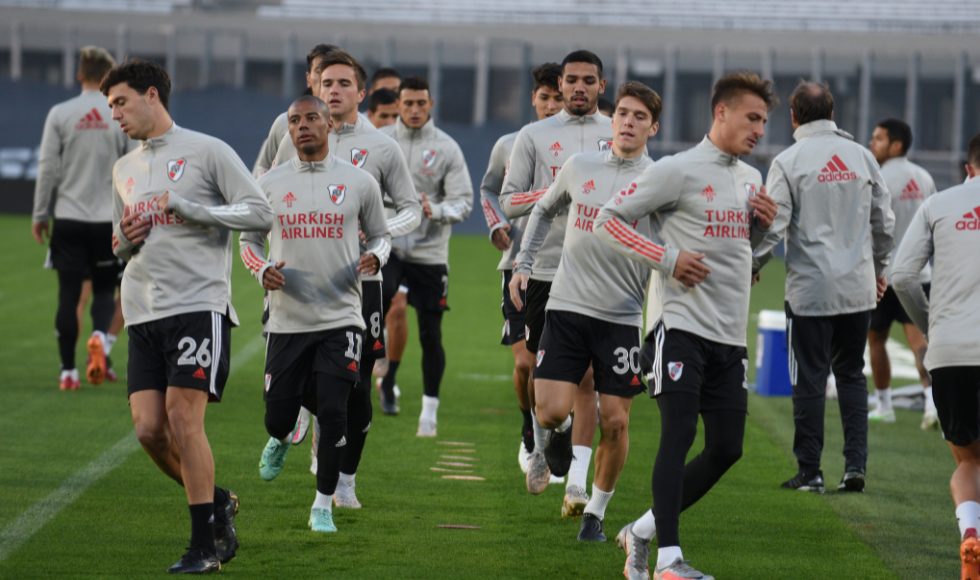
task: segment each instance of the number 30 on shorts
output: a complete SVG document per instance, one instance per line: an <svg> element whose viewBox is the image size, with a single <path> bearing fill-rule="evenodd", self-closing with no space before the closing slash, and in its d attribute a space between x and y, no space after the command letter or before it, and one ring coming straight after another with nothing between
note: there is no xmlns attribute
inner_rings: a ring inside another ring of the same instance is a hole
<svg viewBox="0 0 980 580"><path fill-rule="evenodd" d="M178 350L182 351L177 363L179 365L197 365L204 368L209 368L212 358L208 348L210 344L210 339L204 339L199 348L195 339L188 337L184 337L179 341Z"/></svg>
<svg viewBox="0 0 980 580"><path fill-rule="evenodd" d="M618 364L611 369L617 374L622 375L630 371L634 374L640 374L640 347L634 347L628 350L624 347L619 347L612 352L618 358L617 362Z"/></svg>

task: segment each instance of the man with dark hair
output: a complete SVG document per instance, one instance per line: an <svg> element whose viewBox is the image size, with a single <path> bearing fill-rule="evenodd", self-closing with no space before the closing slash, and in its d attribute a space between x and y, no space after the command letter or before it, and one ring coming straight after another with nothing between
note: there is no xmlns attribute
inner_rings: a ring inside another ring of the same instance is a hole
<svg viewBox="0 0 980 580"><path fill-rule="evenodd" d="M379 89L371 93L369 97L369 108L367 116L375 128L380 128L394 124L398 118L398 96L395 91L388 89Z"/></svg>
<svg viewBox="0 0 980 580"><path fill-rule="evenodd" d="M77 79L82 85L82 94L52 108L46 119L41 140L37 179L35 185L32 236L42 245L48 236L52 196L57 190L48 262L58 273L58 307L55 322L61 363L60 390L76 390L81 385L75 362L75 352L80 333L79 319L76 314L86 273L91 277L93 292L92 308L93 332L87 344L89 356L86 372L89 384L99 385L108 374L107 355L115 339L109 332L115 309L114 293L119 270L118 262L111 253L112 222L111 165L130 149L129 141L111 118L111 111L98 90L101 79L115 64L111 56L102 48L88 46L81 49Z"/></svg>
<svg viewBox="0 0 980 580"><path fill-rule="evenodd" d="M936 192L934 181L925 169L909 161L907 154L912 142L912 133L908 124L896 119L887 119L877 124L868 147L881 167L880 171L890 194L890 205L895 217L894 239L896 247L899 246L912 218L925 199ZM922 429L938 428L938 418L932 396L931 380L922 363L927 349L926 340L903 308L891 283L872 314L868 336L869 349L878 405L869 414L869 421L892 423L896 420L890 389L891 369L886 345L893 321L902 324L909 346L915 356L915 361L925 393L925 410L921 425ZM928 292L931 281L932 268L928 263L923 269L920 280ZM882 273L890 281L890 266Z"/></svg>
<svg viewBox="0 0 980 580"><path fill-rule="evenodd" d="M511 348L514 359L513 380L520 410L523 416L522 441L519 447L518 462L524 473L534 447L529 379L534 363L534 354L528 351L525 344L525 313L523 307L518 308L512 300L508 289L524 226L527 220L523 217L510 221L500 209L499 198L513 146L519 133L515 132L503 136L497 141L492 150L487 170L480 187L481 204L490 233L490 241L504 253L497 267L502 274L502 307L504 322L501 344ZM531 97L538 121L553 116L562 109L562 97L558 86L562 68L557 63L545 63L532 69L533 87Z"/></svg>
<svg viewBox="0 0 980 580"><path fill-rule="evenodd" d="M172 573L211 573L235 557L238 543L233 521L239 505L236 494L214 485L214 462L203 425L207 402L220 401L229 370L230 327L239 323L231 301L232 231L266 231L272 227L273 214L268 200L235 152L220 140L176 126L168 111L170 80L165 70L155 63L133 59L111 69L102 80L100 88L123 132L131 139L143 141L141 146L116 162L113 172L113 231L111 246L115 255L127 261L121 289L123 311L129 331L128 395L137 438L158 467L186 490L192 523L191 545L181 560L168 570Z"/></svg>
<svg viewBox="0 0 980 580"><path fill-rule="evenodd" d="M935 400L942 432L948 443L957 466L951 478L950 485L960 534L961 579L980 579L980 538L980 440L980 410L977 403L980 390L980 311L977 307L976 291L980 284L980 267L976 259L976 250L980 243L980 182L972 179L980 172L980 134L970 139L968 173L972 180L929 197L915 213L893 261L893 288L916 326L929 337L929 347L924 363L932 377ZM932 258L934 262L934 283L931 294L927 295L921 283L921 273Z"/></svg>
<svg viewBox="0 0 980 580"><path fill-rule="evenodd" d="M416 309L422 353L423 397L417 437L433 437L437 436L437 414L440 388L446 364L445 353L442 342L442 317L448 306L449 267L448 258L452 225L466 219L472 209L473 201L472 183L461 148L450 136L435 127L431 115L433 102L427 81L420 77L409 76L402 81L399 90L399 121L381 130L397 142L405 155L417 191L421 198L423 216L421 226L410 234L401 236L393 241L394 251L383 271L383 299L389 303L389 369L382 381L382 394L389 403L395 401L394 392L395 377L407 337L407 331L396 340L390 323L392 319L405 326L406 310L402 305L396 313L394 298L398 292ZM403 284L409 289L408 295L397 291Z"/></svg>
<svg viewBox="0 0 980 580"><path fill-rule="evenodd" d="M288 135L288 127L287 114L284 112L276 118L271 127L268 135L260 149L259 155L253 167L252 173L256 178L272 167L279 145ZM306 58L307 67L306 82L308 89L313 96L319 96L319 70L317 66L322 58L331 52L338 49L336 45L326 44L318 44L311 49Z"/></svg>
<svg viewBox="0 0 980 580"><path fill-rule="evenodd" d="M561 259L554 278L546 308L547 315L536 363L534 382L536 415L543 428L553 429L571 422L570 414L580 382L591 365L595 374L595 389L598 394L601 438L596 451L596 466L591 498L584 509L578 541L606 541L602 522L627 456L629 412L633 397L645 389L638 375L644 294L651 273L648 267L621 256L593 235L593 222L600 208L619 191L625 191L652 161L646 154L646 142L656 134L662 105L658 94L636 81L624 84L617 93L616 113L612 120L614 139L610 150L575 154L565 163L545 195L535 205L527 224L509 288L514 305L522 306L521 289L525 289L535 256L558 212L575 213L575 221L566 228ZM553 435L545 451L549 465L570 466L573 459L572 441L566 437L564 447L557 446ZM637 232L650 235L649 219L643 218L632 225Z"/></svg>
<svg viewBox="0 0 980 580"><path fill-rule="evenodd" d="M370 364L364 354L372 351L372 342L363 340L371 333L364 320L369 301L375 302L376 334L380 331L380 288L370 292L364 277L376 275L388 256L391 247L378 181L343 159L330 154L328 135L335 123L325 102L309 95L296 100L289 109L290 135L297 154L258 179L277 216L270 232L243 233L239 241L243 260L270 295L270 313L265 376L266 427L270 437L260 463L260 476L268 481L276 477L283 467L301 405L315 410L319 437L316 494L308 525L316 532L336 532L332 511L344 460L359 436L358 460L370 421ZM259 260L268 234L270 245L268 260ZM324 93L334 71L330 65L324 71ZM347 67L345 79L355 86L353 67ZM366 249L359 249L358 225L363 233ZM351 109L356 121L356 101Z"/></svg>
<svg viewBox="0 0 980 580"><path fill-rule="evenodd" d="M968 141L967 162L965 165L965 171L967 176L965 181L970 181L980 175L980 133L972 138Z"/></svg>
<svg viewBox="0 0 980 580"><path fill-rule="evenodd" d="M402 79L400 74L396 69L389 67L380 67L372 76L370 85L369 96L373 95L376 91L384 89L394 91L397 95Z"/></svg>
<svg viewBox="0 0 980 580"><path fill-rule="evenodd" d="M831 367L835 375L844 434L845 471L837 490L860 492L864 490L867 458L868 396L863 357L873 310L888 286L884 274L892 250L895 218L889 204L889 191L874 156L833 122L833 97L826 85L803 81L791 95L791 119L796 142L773 160L767 179L768 190L780 208L774 224L756 255L764 262L785 235L786 239L786 276L785 299L790 378L792 383L795 428L794 452L800 466L797 475L782 484L784 488L822 493L826 490L821 467L827 378Z"/></svg>
<svg viewBox="0 0 980 580"><path fill-rule="evenodd" d="M604 98L600 98L598 101L598 110L606 116L611 117L614 115L616 109L616 105L612 102Z"/></svg>
<svg viewBox="0 0 980 580"><path fill-rule="evenodd" d="M738 157L750 154L763 133L769 112L777 103L771 82L749 72L725 74L714 87L711 130L697 147L656 162L600 210L594 226L595 235L626 256L655 270L649 293L663 299L657 329L645 338L645 371L661 414L660 443L653 472L653 508L618 532L617 541L627 556L624 575L631 580L649 579L650 541L656 534L659 548L653 575L658 579L714 579L692 568L683 558L678 534L679 515L706 494L741 456L748 400L746 339L754 247L761 242L776 213L776 203L767 195L759 172ZM686 457L696 437L699 413L704 422L704 451L688 463ZM652 232L648 237L632 224L650 217Z"/></svg>
<svg viewBox="0 0 980 580"><path fill-rule="evenodd" d="M602 77L602 62L589 51L574 51L563 60L559 86L563 99L563 110L555 115L522 128L515 141L500 198L501 208L507 218L513 219L530 214L536 202L552 183L566 160L578 153L609 150L612 140L611 119L596 111L598 98L604 92L606 82ZM597 420L596 395L593 386L592 373L590 369L583 377L576 395L574 427L560 425L556 434L558 440L571 439L574 460L567 470L568 478L562 509L563 516L579 516L589 501L586 484ZM568 214L565 210L557 215L535 259L526 291L525 341L528 352L537 353L545 322L545 310L552 282L560 260ZM535 444L528 466L526 481L528 492L536 495L542 493L554 475L564 477L567 472L550 469L544 452L548 431L531 415ZM532 408L538 407L533 391L530 397Z"/></svg>

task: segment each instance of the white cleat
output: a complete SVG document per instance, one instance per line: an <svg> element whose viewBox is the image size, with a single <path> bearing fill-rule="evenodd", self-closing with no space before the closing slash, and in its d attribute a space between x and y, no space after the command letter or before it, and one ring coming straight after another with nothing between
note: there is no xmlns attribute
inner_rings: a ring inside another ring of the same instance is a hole
<svg viewBox="0 0 980 580"><path fill-rule="evenodd" d="M589 496L585 489L577 485L571 485L566 488L562 509L562 518L571 517L576 518L582 515L589 501Z"/></svg>
<svg viewBox="0 0 980 580"><path fill-rule="evenodd" d="M921 430L928 430L939 429L940 425L938 415L935 407L930 408L928 405L924 412L921 424Z"/></svg>
<svg viewBox="0 0 980 580"><path fill-rule="evenodd" d="M551 481L551 473L544 456L543 452L536 449L531 456L528 469L526 476L526 485L529 492L533 495L538 495L543 492Z"/></svg>
<svg viewBox="0 0 980 580"><path fill-rule="evenodd" d="M311 423L311 414L309 410L304 407L301 407L292 441L292 445L298 445L304 441L308 433Z"/></svg>
<svg viewBox="0 0 980 580"><path fill-rule="evenodd" d="M896 423L896 417L894 409L884 411L879 407L869 412L868 417L868 422L892 423Z"/></svg>
<svg viewBox="0 0 980 580"><path fill-rule="evenodd" d="M648 560L651 552L650 547L651 541L640 538L633 534L632 528L634 521L624 527L615 538L618 546L627 555L623 574L629 580L650 580Z"/></svg>
<svg viewBox="0 0 980 580"><path fill-rule="evenodd" d="M518 461L522 472L526 474L527 472L531 454L527 450L522 440L519 445L519 450Z"/></svg>
<svg viewBox="0 0 980 580"><path fill-rule="evenodd" d="M360 509L362 506L356 496L355 490L347 486L338 485L334 495L334 505L341 508Z"/></svg>
<svg viewBox="0 0 980 580"><path fill-rule="evenodd" d="M418 429L416 435L418 437L437 437L436 421L427 419L421 419L420 417Z"/></svg>

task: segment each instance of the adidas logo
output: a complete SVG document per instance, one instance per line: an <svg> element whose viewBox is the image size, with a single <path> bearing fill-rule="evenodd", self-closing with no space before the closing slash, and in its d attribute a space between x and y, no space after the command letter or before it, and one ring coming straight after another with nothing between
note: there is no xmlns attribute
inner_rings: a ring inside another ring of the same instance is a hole
<svg viewBox="0 0 980 580"><path fill-rule="evenodd" d="M923 200L924 196L914 179L912 178L902 191L899 199L900 201L913 200Z"/></svg>
<svg viewBox="0 0 980 580"><path fill-rule="evenodd" d="M126 195L130 194L135 183L133 178L131 176L127 181L124 186Z"/></svg>
<svg viewBox="0 0 980 580"><path fill-rule="evenodd" d="M384 349L384 345L379 341L381 340L376 340L376 341L373 347L373 350L376 351Z"/></svg>
<svg viewBox="0 0 980 580"><path fill-rule="evenodd" d="M955 226L958 231L976 231L980 230L980 205L964 215L963 220L956 222Z"/></svg>
<svg viewBox="0 0 980 580"><path fill-rule="evenodd" d="M346 368L351 371L356 372L358 371L357 365L357 361L352 361Z"/></svg>
<svg viewBox="0 0 980 580"><path fill-rule="evenodd" d="M835 153L831 158L818 176L818 182L852 181L857 178L856 173L850 171L840 158Z"/></svg>
<svg viewBox="0 0 980 580"><path fill-rule="evenodd" d="M590 181L584 184L583 185L583 195L587 195L593 191L595 191L595 187L594 180L590 180Z"/></svg>
<svg viewBox="0 0 980 580"><path fill-rule="evenodd" d="M707 202L713 202L716 195L716 193L710 185L702 191L700 195L706 198Z"/></svg>
<svg viewBox="0 0 980 580"><path fill-rule="evenodd" d="M636 374L630 382L630 386L641 386L641 382Z"/></svg>
<svg viewBox="0 0 980 580"><path fill-rule="evenodd" d="M291 208L292 203L296 201L296 199L292 192L288 192L287 194L282 200L287 206Z"/></svg>
<svg viewBox="0 0 980 580"><path fill-rule="evenodd" d="M192 376L197 379L203 380L207 379L206 375L202 367L199 367L197 371L194 372Z"/></svg>
<svg viewBox="0 0 980 580"><path fill-rule="evenodd" d="M94 108L80 120L76 126L76 130L105 130L109 128L108 124L104 122L104 121L96 108Z"/></svg>
<svg viewBox="0 0 980 580"><path fill-rule="evenodd" d="M553 152L555 156L558 156L559 152L563 152L563 149L559 142L556 141L551 147L550 145L549 151Z"/></svg>
<svg viewBox="0 0 980 580"><path fill-rule="evenodd" d="M345 446L346 444L346 437L344 436L342 436L341 440L337 443L335 447L339 448Z"/></svg>

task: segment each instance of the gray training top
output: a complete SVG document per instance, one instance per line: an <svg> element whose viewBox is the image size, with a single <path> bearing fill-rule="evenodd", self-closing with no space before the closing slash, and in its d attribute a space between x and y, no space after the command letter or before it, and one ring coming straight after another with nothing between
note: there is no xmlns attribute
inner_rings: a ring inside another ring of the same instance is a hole
<svg viewBox="0 0 980 580"><path fill-rule="evenodd" d="M903 157L888 159L881 167L880 171L890 194L890 206L895 216L894 239L895 248L899 247L913 217L926 198L936 193L936 187L932 177L926 170ZM931 281L932 273L931 266L927 263L923 269L920 282L924 284ZM891 265L882 272L891 285Z"/></svg>
<svg viewBox="0 0 980 580"><path fill-rule="evenodd" d="M520 250L520 240L527 221L525 216L520 217L510 220L504 215L500 205L499 198L508 169L511 152L519 132L514 132L500 137L492 149L487 169L480 188L481 204L487 224L490 230L491 239L496 230L509 224L510 228L507 232L511 247L504 251L497 268L500 271L511 271Z"/></svg>

